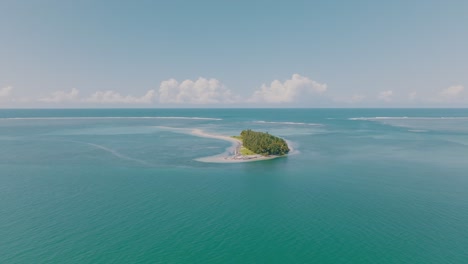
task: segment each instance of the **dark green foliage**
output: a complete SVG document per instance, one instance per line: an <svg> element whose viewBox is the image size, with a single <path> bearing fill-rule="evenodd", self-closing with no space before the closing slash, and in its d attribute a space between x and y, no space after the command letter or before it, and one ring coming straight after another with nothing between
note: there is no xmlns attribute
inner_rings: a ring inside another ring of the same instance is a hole
<svg viewBox="0 0 468 264"><path fill-rule="evenodd" d="M271 135L267 133L253 131L249 129L250 130L242 130L241 134L243 145L250 150L258 154L265 155L284 155L288 153L289 149L287 144L284 139Z"/></svg>

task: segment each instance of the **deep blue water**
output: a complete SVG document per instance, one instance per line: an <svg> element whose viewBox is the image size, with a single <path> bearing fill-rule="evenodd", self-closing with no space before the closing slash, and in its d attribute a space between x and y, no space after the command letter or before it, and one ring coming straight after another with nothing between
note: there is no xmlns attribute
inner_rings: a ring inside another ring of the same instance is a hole
<svg viewBox="0 0 468 264"><path fill-rule="evenodd" d="M0 110L0 263L468 263L468 109L100 109L32 110ZM189 131L196 129L219 135L235 135L248 128L281 136L291 142L295 151L287 157L265 161L230 164L198 162L197 158L221 154L231 145L228 141L192 136Z"/></svg>

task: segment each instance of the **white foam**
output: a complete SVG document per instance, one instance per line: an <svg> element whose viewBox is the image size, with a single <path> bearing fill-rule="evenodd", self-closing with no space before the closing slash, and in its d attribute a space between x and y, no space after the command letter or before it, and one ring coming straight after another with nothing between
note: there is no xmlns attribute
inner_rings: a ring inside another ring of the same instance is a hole
<svg viewBox="0 0 468 264"><path fill-rule="evenodd" d="M289 140L285 140L288 146L288 147L290 150L288 154L289 155L293 155L298 154L301 152L299 151L295 148L297 145L297 144Z"/></svg>
<svg viewBox="0 0 468 264"><path fill-rule="evenodd" d="M162 119L180 119L197 120L210 120L219 121L224 120L220 118L216 118L200 117L151 117L149 118Z"/></svg>
<svg viewBox="0 0 468 264"><path fill-rule="evenodd" d="M187 117L167 116L169 117L163 116L148 116L146 117L26 117L4 118L0 118L0 119L7 120L76 120L74 119L81 120L90 120L113 119L171 119L192 120L210 120L217 121L224 120L219 118L197 117Z"/></svg>
<svg viewBox="0 0 468 264"><path fill-rule="evenodd" d="M295 122L283 122L265 121L254 121L254 123L265 124L273 124L290 125L300 125L317 126L323 126L320 124L313 123Z"/></svg>
<svg viewBox="0 0 468 264"><path fill-rule="evenodd" d="M348 120L355 120L368 121L387 120L468 120L468 117L409 117L404 116L400 117L360 117L348 118Z"/></svg>

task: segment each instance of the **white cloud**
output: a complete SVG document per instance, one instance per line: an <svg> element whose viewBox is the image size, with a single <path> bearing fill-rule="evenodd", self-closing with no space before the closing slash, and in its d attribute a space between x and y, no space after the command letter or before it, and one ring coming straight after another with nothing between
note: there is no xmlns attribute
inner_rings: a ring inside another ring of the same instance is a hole
<svg viewBox="0 0 468 264"><path fill-rule="evenodd" d="M70 90L70 92L63 91L59 91L53 92L50 96L37 99L41 102L55 103L70 102L77 101L79 98L79 90L75 88L74 88Z"/></svg>
<svg viewBox="0 0 468 264"><path fill-rule="evenodd" d="M327 84L322 84L303 76L297 74L293 74L291 79L287 80L283 83L278 80L275 80L268 86L264 84L262 86L259 90L255 91L251 97L248 101L253 102L283 103L287 103L295 101L299 97L303 95L313 93L311 92L320 93L324 93L327 89Z"/></svg>
<svg viewBox="0 0 468 264"><path fill-rule="evenodd" d="M464 91L464 87L461 85L454 85L456 86L451 86L447 88L442 90L440 93L440 95L446 98L455 98L459 96Z"/></svg>
<svg viewBox="0 0 468 264"><path fill-rule="evenodd" d="M239 99L219 81L215 79L207 79L199 77L196 81L190 80L186 80L180 83L176 79L171 79L161 82L159 90L159 101L162 103L177 103L204 104L227 103L232 103Z"/></svg>
<svg viewBox="0 0 468 264"><path fill-rule="evenodd" d="M8 87L1 88L0 91L0 100L3 100L9 98L13 89L11 86L6 86Z"/></svg>
<svg viewBox="0 0 468 264"><path fill-rule="evenodd" d="M98 91L92 94L92 95L83 101L93 103L100 103L104 104L109 103L137 104L147 104L152 103L156 95L156 90L151 90L147 91L144 95L140 97L136 97L129 95L121 95L120 93L110 90L105 91Z"/></svg>
<svg viewBox="0 0 468 264"><path fill-rule="evenodd" d="M392 100L393 92L392 90L386 90L388 91L383 91L379 93L378 98L381 100L387 101L387 102Z"/></svg>

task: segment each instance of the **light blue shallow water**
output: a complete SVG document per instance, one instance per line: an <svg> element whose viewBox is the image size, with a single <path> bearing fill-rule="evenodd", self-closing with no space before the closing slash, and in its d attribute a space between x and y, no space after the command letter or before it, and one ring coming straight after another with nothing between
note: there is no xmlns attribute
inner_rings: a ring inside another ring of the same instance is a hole
<svg viewBox="0 0 468 264"><path fill-rule="evenodd" d="M91 110L0 110L0 263L468 263L468 110L464 109L121 109ZM281 159L247 163L225 164L199 162L194 159L223 153L231 143L214 139L197 137L187 133L194 129L224 135L234 135L248 128L281 136L292 142L296 153Z"/></svg>

